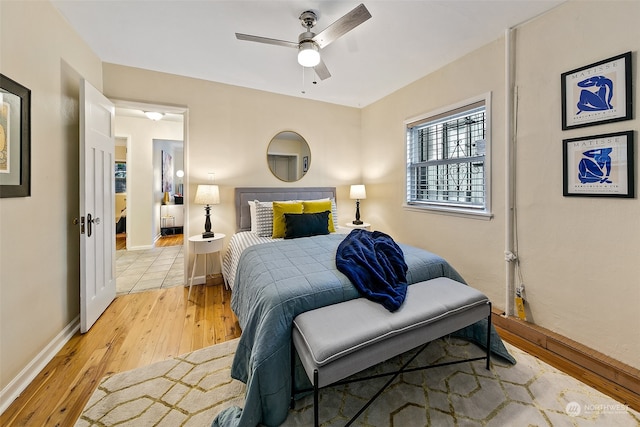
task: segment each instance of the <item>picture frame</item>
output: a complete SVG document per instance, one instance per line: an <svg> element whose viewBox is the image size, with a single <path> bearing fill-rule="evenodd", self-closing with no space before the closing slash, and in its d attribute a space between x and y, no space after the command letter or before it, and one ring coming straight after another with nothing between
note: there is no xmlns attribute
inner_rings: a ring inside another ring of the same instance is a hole
<svg viewBox="0 0 640 427"><path fill-rule="evenodd" d="M613 133L573 138L563 140L563 196L635 198L634 134L633 130Z"/></svg>
<svg viewBox="0 0 640 427"><path fill-rule="evenodd" d="M561 74L562 114L562 130L566 130L607 123L629 120L633 118L633 108L631 51L591 64Z"/></svg>
<svg viewBox="0 0 640 427"><path fill-rule="evenodd" d="M161 185L163 193L169 193L173 192L173 177L174 173L173 160L172 156L169 152L162 150L162 170Z"/></svg>
<svg viewBox="0 0 640 427"><path fill-rule="evenodd" d="M0 198L29 197L31 193L30 167L31 163L31 91L15 81L0 73Z"/></svg>
<svg viewBox="0 0 640 427"><path fill-rule="evenodd" d="M308 156L303 156L303 171L305 174L308 170Z"/></svg>

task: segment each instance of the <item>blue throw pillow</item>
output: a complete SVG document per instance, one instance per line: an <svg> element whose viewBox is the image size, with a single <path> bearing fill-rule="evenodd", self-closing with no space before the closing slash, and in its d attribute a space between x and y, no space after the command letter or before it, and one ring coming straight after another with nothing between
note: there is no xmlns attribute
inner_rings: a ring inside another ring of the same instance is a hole
<svg viewBox="0 0 640 427"><path fill-rule="evenodd" d="M284 213L285 221L285 233L284 238L287 239L329 234L328 223L330 211L323 211L325 212L309 213Z"/></svg>

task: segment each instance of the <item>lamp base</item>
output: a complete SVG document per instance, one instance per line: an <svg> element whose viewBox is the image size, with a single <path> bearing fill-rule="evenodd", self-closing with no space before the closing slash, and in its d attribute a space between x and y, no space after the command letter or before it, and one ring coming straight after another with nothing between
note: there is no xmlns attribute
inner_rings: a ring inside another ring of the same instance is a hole
<svg viewBox="0 0 640 427"><path fill-rule="evenodd" d="M205 223L204 230L205 230L202 234L203 239L212 238L214 237L214 233L212 230L210 218L210 205L207 204L205 207Z"/></svg>
<svg viewBox="0 0 640 427"><path fill-rule="evenodd" d="M355 219L352 223L352 224L357 225L362 225L363 223L364 222L360 220L360 216L359 207L360 201L358 198L356 201L356 208Z"/></svg>

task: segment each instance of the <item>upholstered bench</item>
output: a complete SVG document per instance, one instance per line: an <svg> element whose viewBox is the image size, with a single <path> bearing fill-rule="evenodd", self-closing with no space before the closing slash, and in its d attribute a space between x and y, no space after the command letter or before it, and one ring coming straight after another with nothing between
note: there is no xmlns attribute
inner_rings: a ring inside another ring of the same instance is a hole
<svg viewBox="0 0 640 427"><path fill-rule="evenodd" d="M490 367L491 304L488 298L476 289L447 278L438 278L410 285L403 305L395 312L390 312L381 305L364 298L355 299L324 307L300 314L293 321L291 375L292 375L291 406L293 407L296 393L312 390L295 390L295 351L298 354L305 371L313 386L314 396L314 422L318 427L318 410L319 388L361 380L340 381L354 374L419 346L463 328L485 318L488 324L486 356L417 368L406 369L412 358L399 371L388 374L392 377L387 383L354 417L347 425L351 424L400 373L456 363L486 359L486 369Z"/></svg>

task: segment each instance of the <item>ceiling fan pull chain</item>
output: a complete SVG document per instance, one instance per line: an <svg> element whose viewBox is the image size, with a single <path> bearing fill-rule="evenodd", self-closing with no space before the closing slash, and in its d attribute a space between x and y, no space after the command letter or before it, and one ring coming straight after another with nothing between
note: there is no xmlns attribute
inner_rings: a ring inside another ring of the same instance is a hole
<svg viewBox="0 0 640 427"><path fill-rule="evenodd" d="M302 94L306 94L305 87L305 71L306 67L301 67L302 69L302 88L301 92Z"/></svg>

